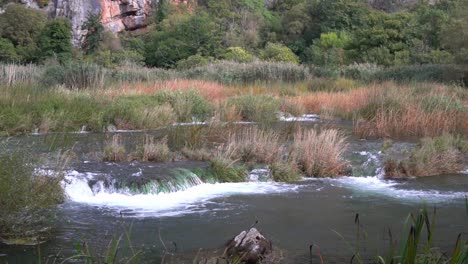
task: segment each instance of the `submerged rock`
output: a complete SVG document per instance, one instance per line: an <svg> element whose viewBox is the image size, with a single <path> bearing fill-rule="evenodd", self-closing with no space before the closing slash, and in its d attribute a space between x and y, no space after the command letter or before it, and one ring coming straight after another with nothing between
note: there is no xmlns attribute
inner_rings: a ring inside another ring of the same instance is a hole
<svg viewBox="0 0 468 264"><path fill-rule="evenodd" d="M255 169L251 171L250 171L247 178L249 182L269 182L273 181L273 178L271 170L267 169Z"/></svg>

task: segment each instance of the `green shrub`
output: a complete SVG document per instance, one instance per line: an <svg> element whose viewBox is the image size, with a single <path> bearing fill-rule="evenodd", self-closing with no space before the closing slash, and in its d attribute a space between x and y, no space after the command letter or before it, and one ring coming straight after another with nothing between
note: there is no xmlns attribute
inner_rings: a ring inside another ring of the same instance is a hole
<svg viewBox="0 0 468 264"><path fill-rule="evenodd" d="M289 63L298 64L299 62L299 58L292 50L285 46L281 44L277 43L267 43L265 49L261 51L260 55L260 59L268 61L285 62Z"/></svg>
<svg viewBox="0 0 468 264"><path fill-rule="evenodd" d="M251 121L261 123L270 123L277 120L277 113L280 108L280 101L272 96L266 95L245 95L229 98L228 105L234 106L236 110L238 110L243 120L247 121Z"/></svg>
<svg viewBox="0 0 468 264"><path fill-rule="evenodd" d="M210 57L205 57L199 54L194 55L188 57L188 58L181 60L176 63L176 68L180 70L188 69L196 67L204 66L209 64L209 62L213 59Z"/></svg>
<svg viewBox="0 0 468 264"><path fill-rule="evenodd" d="M228 51L223 55L223 59L227 60L228 61L232 61L241 63L245 63L252 62L255 58L254 56L240 47L230 47L226 50Z"/></svg>

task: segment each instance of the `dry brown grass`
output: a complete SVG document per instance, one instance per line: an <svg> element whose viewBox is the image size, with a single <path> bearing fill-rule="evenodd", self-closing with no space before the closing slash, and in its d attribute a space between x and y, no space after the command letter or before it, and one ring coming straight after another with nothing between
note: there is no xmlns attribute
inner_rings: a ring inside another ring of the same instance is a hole
<svg viewBox="0 0 468 264"><path fill-rule="evenodd" d="M168 146L166 137L162 139L158 140L155 140L154 136L152 136L146 135L143 147L142 160L142 161L161 162L169 161L173 156Z"/></svg>
<svg viewBox="0 0 468 264"><path fill-rule="evenodd" d="M366 87L344 92L317 92L311 93L294 98L297 104L302 105L306 109L308 113L335 112L349 113L358 109L364 106L369 100L378 90L374 87Z"/></svg>
<svg viewBox="0 0 468 264"><path fill-rule="evenodd" d="M320 132L313 130L300 130L296 132L291 150L290 159L296 162L303 172L309 177L332 177L342 175L346 169L347 163L342 156L347 147L344 136L336 130L324 130Z"/></svg>
<svg viewBox="0 0 468 264"><path fill-rule="evenodd" d="M437 136L446 133L463 133L466 135L468 132L468 113L453 111L438 111L429 113L424 111L417 105L410 103L402 111L389 111L379 110L374 118L370 121L359 119L355 122L354 129L355 134L362 138L375 137L385 138L386 137L409 137L432 136Z"/></svg>
<svg viewBox="0 0 468 264"><path fill-rule="evenodd" d="M227 141L219 150L223 155L232 159L237 159L246 162L253 162L269 164L281 159L284 148L283 144L280 141L280 135L272 131L259 129L255 127L251 127L236 133L231 133Z"/></svg>

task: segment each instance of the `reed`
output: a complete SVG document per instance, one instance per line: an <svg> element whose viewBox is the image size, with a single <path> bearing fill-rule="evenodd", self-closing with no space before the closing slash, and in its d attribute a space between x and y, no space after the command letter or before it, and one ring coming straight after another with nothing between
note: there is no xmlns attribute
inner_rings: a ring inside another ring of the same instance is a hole
<svg viewBox="0 0 468 264"><path fill-rule="evenodd" d="M121 135L119 134L114 134L111 139L106 141L105 143L104 150L104 154L103 161L114 162L120 162L126 160L126 150L124 145L123 144L123 140Z"/></svg>
<svg viewBox="0 0 468 264"><path fill-rule="evenodd" d="M14 64L0 64L0 83L5 85L10 86L17 84L31 84L38 81L42 73L42 68L38 66L31 64L26 65Z"/></svg>
<svg viewBox="0 0 468 264"><path fill-rule="evenodd" d="M263 130L255 127L251 127L236 133L231 133L227 141L219 151L225 156L245 162L271 164L281 159L284 151L284 147L280 140L280 135L271 130Z"/></svg>
<svg viewBox="0 0 468 264"><path fill-rule="evenodd" d="M160 140L155 141L154 137L152 136L146 135L144 141L142 157L142 161L161 162L165 162L171 160L173 157L173 155L169 148L167 144L167 137L164 138Z"/></svg>
<svg viewBox="0 0 468 264"><path fill-rule="evenodd" d="M412 152L409 158L406 160L397 161L392 159L386 161L385 166L385 173L387 178L395 178L413 176L427 176L453 173L457 173L463 169L463 158L466 153L468 153L468 142L462 138L447 134L443 134L442 136L431 138L423 138L418 146Z"/></svg>
<svg viewBox="0 0 468 264"><path fill-rule="evenodd" d="M290 152L290 160L298 164L299 168L309 177L332 177L342 175L347 167L347 162L343 160L343 154L347 147L344 136L336 130L324 130L320 132L313 130L298 130L295 135L293 143Z"/></svg>

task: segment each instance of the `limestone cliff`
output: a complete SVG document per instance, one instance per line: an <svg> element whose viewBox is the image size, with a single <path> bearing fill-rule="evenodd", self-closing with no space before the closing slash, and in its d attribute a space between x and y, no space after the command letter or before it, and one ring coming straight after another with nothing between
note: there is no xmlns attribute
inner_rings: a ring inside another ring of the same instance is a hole
<svg viewBox="0 0 468 264"><path fill-rule="evenodd" d="M147 26L148 18L158 0L51 0L47 1L45 6L44 1L38 0L21 0L21 2L29 7L43 10L48 13L50 17L63 17L67 18L71 21L73 34L73 44L78 47L83 40L83 36L87 33L82 28L83 23L86 21L89 14L100 14L103 26L115 33L127 30L133 30Z"/></svg>

